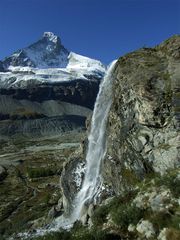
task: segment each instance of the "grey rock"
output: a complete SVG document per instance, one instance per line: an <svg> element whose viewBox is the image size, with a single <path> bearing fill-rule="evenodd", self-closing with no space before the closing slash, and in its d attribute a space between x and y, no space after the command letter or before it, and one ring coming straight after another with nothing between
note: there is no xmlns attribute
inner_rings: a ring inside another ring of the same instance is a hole
<svg viewBox="0 0 180 240"><path fill-rule="evenodd" d="M69 161L66 163L63 169L61 176L61 180L60 180L62 192L63 192L63 204L64 210L66 215L70 214L70 213L72 209L72 204L75 197L79 189L79 187L76 181L76 175L74 174L76 169L79 164L80 163L84 161L84 160L82 157L82 152L81 152L76 155L71 157L70 157Z"/></svg>
<svg viewBox="0 0 180 240"><path fill-rule="evenodd" d="M57 217L59 212L56 210L55 206L53 206L48 213L48 217L50 218L54 218Z"/></svg>
<svg viewBox="0 0 180 240"><path fill-rule="evenodd" d="M120 58L117 63L114 71L113 96L113 100L109 115L107 130L107 153L105 159L103 170L104 181L112 187L116 194L120 194L122 191L133 188L136 180L142 180L147 174L156 172L162 174L171 169L177 168L180 165L178 147L179 111L177 105L179 94L179 80L180 59L179 55L180 41L180 36L176 35L154 48L143 48L128 54ZM112 156L110 160L108 156Z"/></svg>
<svg viewBox="0 0 180 240"><path fill-rule="evenodd" d="M155 235L155 230L152 223L147 220L141 220L138 224L136 228L136 229L141 235L147 239L152 239Z"/></svg>
<svg viewBox="0 0 180 240"><path fill-rule="evenodd" d="M56 209L59 213L63 208L63 198L60 198L58 201L58 203L56 207Z"/></svg>

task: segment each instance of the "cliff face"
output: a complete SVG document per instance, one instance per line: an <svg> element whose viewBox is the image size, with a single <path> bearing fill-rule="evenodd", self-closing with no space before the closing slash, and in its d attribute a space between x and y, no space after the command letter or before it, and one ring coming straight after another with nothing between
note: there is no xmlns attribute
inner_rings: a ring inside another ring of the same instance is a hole
<svg viewBox="0 0 180 240"><path fill-rule="evenodd" d="M146 174L158 173L163 174L167 171L175 168L179 166L178 149L178 139L179 99L180 65L180 36L175 36L159 45L154 48L143 48L137 51L128 54L118 60L114 74L113 93L114 91L112 106L109 115L109 120L107 128L108 133L107 148L107 152L103 169L103 174L105 182L109 184L116 194L118 194L127 189L131 189L136 181L144 178Z"/></svg>
<svg viewBox="0 0 180 240"><path fill-rule="evenodd" d="M95 208L92 215L91 204L86 214L87 218L82 217L81 221L94 226L95 232L104 230L106 235L113 234L112 239L148 239L167 240L180 238L179 223L179 202L178 197L180 193L180 188L179 167L180 163L178 150L179 119L180 114L179 110L180 54L180 36L174 36L154 48L143 48L119 58L115 67L113 83L113 97L106 131L107 135L107 150L102 169L102 174L106 193L102 192L101 196L102 204L93 207ZM94 235L93 230L89 234ZM107 195L111 195L110 199ZM111 239L108 235L107 239Z"/></svg>
<svg viewBox="0 0 180 240"><path fill-rule="evenodd" d="M107 150L102 169L103 182L107 192L102 198L106 198L108 194L118 195L136 188L138 183L147 177L157 174L163 175L167 172L179 167L178 148L178 130L179 110L178 106L179 102L178 85L179 80L180 58L180 37L175 36L154 48L144 48L128 54L120 58L116 64L114 73L113 88L113 98L107 126ZM78 156L72 156L69 162L68 161L61 176L61 182L64 195L65 210L68 212L73 198L77 191L78 187L75 182L72 173L82 161L86 154L86 150ZM84 149L87 149L87 141L84 141Z"/></svg>

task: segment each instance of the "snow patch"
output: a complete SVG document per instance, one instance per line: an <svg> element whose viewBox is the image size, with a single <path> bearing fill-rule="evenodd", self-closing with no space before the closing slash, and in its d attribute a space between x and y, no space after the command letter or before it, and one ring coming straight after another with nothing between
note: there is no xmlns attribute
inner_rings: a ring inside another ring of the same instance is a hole
<svg viewBox="0 0 180 240"><path fill-rule="evenodd" d="M93 59L77 54L73 52L70 52L69 57L68 55L69 62L67 66L67 69L71 69L73 68L78 69L79 67L79 69L83 68L90 69L93 71L98 71L103 72L105 71L105 67L104 66L100 61Z"/></svg>

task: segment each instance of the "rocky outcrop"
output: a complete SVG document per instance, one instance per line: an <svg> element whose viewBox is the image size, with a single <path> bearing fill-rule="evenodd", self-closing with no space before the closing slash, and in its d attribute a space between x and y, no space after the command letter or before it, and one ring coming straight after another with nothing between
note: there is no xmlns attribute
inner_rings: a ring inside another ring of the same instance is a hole
<svg viewBox="0 0 180 240"><path fill-rule="evenodd" d="M64 215L65 215L69 216L72 210L72 207L73 201L82 184L85 169L84 167L85 163L84 160L81 155L83 153L78 152L78 155L77 153L70 157L69 161L67 162L66 162L61 175L61 187L63 195L63 203ZM76 156L77 154L77 158Z"/></svg>
<svg viewBox="0 0 180 240"><path fill-rule="evenodd" d="M156 173L164 174L166 171L179 167L178 146L178 140L179 100L180 64L180 36L174 36L161 44L153 48L143 48L128 54L118 60L114 74L113 93L114 91L112 106L109 115L109 120L107 128L108 135L107 138L107 152L104 164L103 171L104 181L109 184L116 194L120 194L123 190L131 189L136 182L142 179L149 174Z"/></svg>

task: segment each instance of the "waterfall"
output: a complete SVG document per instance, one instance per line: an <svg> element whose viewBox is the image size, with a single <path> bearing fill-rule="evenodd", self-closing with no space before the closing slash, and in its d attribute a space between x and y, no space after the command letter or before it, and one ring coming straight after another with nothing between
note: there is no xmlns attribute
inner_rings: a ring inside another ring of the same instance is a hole
<svg viewBox="0 0 180 240"><path fill-rule="evenodd" d="M94 199L96 195L101 184L100 172L101 168L102 161L105 155L106 151L106 125L109 111L111 106L112 100L112 74L116 61L113 61L108 69L100 86L100 89L96 100L91 123L91 128L90 133L88 139L89 140L88 149L86 157L86 170L83 184L80 190L75 199L74 205L75 207L72 214L72 219L80 219L82 212L84 207L89 205Z"/></svg>
<svg viewBox="0 0 180 240"><path fill-rule="evenodd" d="M113 77L112 75L116 61L114 60L108 69L100 86L100 89L96 100L92 118L91 127L90 133L88 139L89 140L88 149L86 157L86 168L84 180L81 188L79 192L74 200L72 213L70 217L61 216L55 220L54 228L51 225L51 231L56 230L60 228L68 228L72 226L75 221L80 219L83 211L84 207L89 206L89 204L93 202L98 192L102 182L101 181L100 173L102 161L106 153L106 125L109 111L111 106L112 100L112 83Z"/></svg>

